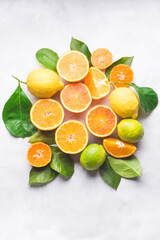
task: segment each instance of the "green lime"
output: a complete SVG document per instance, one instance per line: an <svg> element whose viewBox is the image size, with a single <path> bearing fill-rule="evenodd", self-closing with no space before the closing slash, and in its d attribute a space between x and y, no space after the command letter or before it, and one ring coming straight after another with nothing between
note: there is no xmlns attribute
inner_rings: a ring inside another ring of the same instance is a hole
<svg viewBox="0 0 160 240"><path fill-rule="evenodd" d="M95 144L91 144L86 147L86 148L81 154L80 158L80 162L83 168L87 170L95 170L99 168L104 162L106 157L106 153L105 150L102 145Z"/></svg>
<svg viewBox="0 0 160 240"><path fill-rule="evenodd" d="M117 131L119 138L126 142L133 143L139 142L143 137L144 135L144 130L142 125L139 121L132 119L123 119L125 120L121 120L119 124L117 126Z"/></svg>

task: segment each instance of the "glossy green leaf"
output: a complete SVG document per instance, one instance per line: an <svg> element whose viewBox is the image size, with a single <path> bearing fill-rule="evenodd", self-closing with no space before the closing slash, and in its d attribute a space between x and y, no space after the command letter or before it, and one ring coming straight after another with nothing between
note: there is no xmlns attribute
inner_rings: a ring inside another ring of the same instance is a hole
<svg viewBox="0 0 160 240"><path fill-rule="evenodd" d="M147 113L148 113L155 109L158 103L158 96L156 92L151 88L147 87L138 87L136 84L132 83L128 85L130 85L130 86L134 87L139 97L140 103L141 106L143 110Z"/></svg>
<svg viewBox="0 0 160 240"><path fill-rule="evenodd" d="M109 163L114 171L121 176L125 178L133 178L141 176L141 167L138 159L133 155L132 156L124 159L117 159L113 157L109 156L108 157Z"/></svg>
<svg viewBox="0 0 160 240"><path fill-rule="evenodd" d="M70 156L70 155L63 153L59 148L55 146L51 146L52 154L52 159L50 163L50 167L54 170L61 174L62 175L66 177L71 177L73 175L74 171L74 163L71 157Z"/></svg>
<svg viewBox="0 0 160 240"><path fill-rule="evenodd" d="M99 170L101 176L104 181L114 188L117 189L119 185L121 180L121 176L116 173L111 167L107 158L106 156L106 159L104 163Z"/></svg>
<svg viewBox="0 0 160 240"><path fill-rule="evenodd" d="M121 58L110 65L105 71L105 73L108 79L110 79L110 73L114 66L115 67L117 65L121 64L125 64L126 65L131 66L132 62L134 57L123 57Z"/></svg>
<svg viewBox="0 0 160 240"><path fill-rule="evenodd" d="M48 68L52 70L57 71L56 66L58 59L59 59L58 54L50 49L46 48L43 48L39 50L36 53L36 57L39 62L47 68Z"/></svg>
<svg viewBox="0 0 160 240"><path fill-rule="evenodd" d="M52 169L51 169L49 165L47 165L47 166L39 168L33 167L32 168L29 175L29 184L36 183L46 183L51 181L55 179L58 174L57 172Z"/></svg>
<svg viewBox="0 0 160 240"><path fill-rule="evenodd" d="M89 61L90 67L91 65L91 52L89 50L88 46L83 42L76 39L72 37L70 45L70 49L72 50L76 50L82 52L84 54L85 54Z"/></svg>
<svg viewBox="0 0 160 240"><path fill-rule="evenodd" d="M34 133L35 133L36 129L33 125L30 120L30 110L32 105L30 101L26 95L23 91L19 84L17 88L6 103L4 107L2 115L4 123L7 129L12 135L16 137L20 137L24 138L30 136Z"/></svg>
<svg viewBox="0 0 160 240"><path fill-rule="evenodd" d="M29 143L32 143L41 142L45 143L49 145L55 144L55 133L54 129L53 131L44 131L38 130L37 132L32 135L29 139Z"/></svg>

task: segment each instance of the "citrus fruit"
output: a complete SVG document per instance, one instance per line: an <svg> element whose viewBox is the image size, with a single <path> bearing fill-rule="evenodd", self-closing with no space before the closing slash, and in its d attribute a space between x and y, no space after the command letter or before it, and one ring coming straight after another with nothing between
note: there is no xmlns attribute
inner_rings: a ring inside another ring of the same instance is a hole
<svg viewBox="0 0 160 240"><path fill-rule="evenodd" d="M114 157L119 158L127 157L131 156L135 152L137 148L133 145L129 143L126 143L118 139L112 138L107 138L103 140L103 145L108 154L109 154Z"/></svg>
<svg viewBox="0 0 160 240"><path fill-rule="evenodd" d="M70 51L68 52L67 52L60 57L57 63L57 70L59 75L65 80L69 82L76 82L81 80L85 77L88 72L89 68L89 62L86 56L82 53L78 51Z"/></svg>
<svg viewBox="0 0 160 240"><path fill-rule="evenodd" d="M110 84L107 78L103 72L96 68L92 67L91 67L86 77L85 78L84 82L85 84L89 89L91 93L92 98L95 99L99 99L104 97L107 96L110 91Z"/></svg>
<svg viewBox="0 0 160 240"><path fill-rule="evenodd" d="M88 143L88 134L87 130L84 125L81 122L73 120L70 120L65 122L61 125L59 127L56 131L55 136L55 140L57 145L63 152L71 154L75 154L80 152L85 148Z"/></svg>
<svg viewBox="0 0 160 240"><path fill-rule="evenodd" d="M41 142L37 142L37 143L32 144L28 150L27 157L28 160L31 165L37 167L43 167L47 165L51 160L51 155L52 155L50 147L46 144Z"/></svg>
<svg viewBox="0 0 160 240"><path fill-rule="evenodd" d="M144 134L144 130L142 125L139 121L132 119L123 119L125 120L121 120L119 124L117 126L117 131L118 135L123 141L131 143L135 143L140 141L143 138Z"/></svg>
<svg viewBox="0 0 160 240"><path fill-rule="evenodd" d="M98 105L90 109L86 115L86 125L89 131L94 135L98 137L105 137L111 135L115 129L117 125L117 117L116 115L110 107L103 105Z"/></svg>
<svg viewBox="0 0 160 240"><path fill-rule="evenodd" d="M81 154L80 158L80 162L83 168L87 170L95 170L99 168L104 162L106 157L106 153L105 150L102 145L99 145L94 143L89 145L85 148L85 149Z"/></svg>
<svg viewBox="0 0 160 240"><path fill-rule="evenodd" d="M110 74L110 80L112 83L119 82L123 82L121 83L115 83L116 87L126 87L130 86L122 83L131 83L133 80L133 73L132 69L128 66L123 64L118 64L120 65L115 66L112 70Z"/></svg>
<svg viewBox="0 0 160 240"><path fill-rule="evenodd" d="M109 97L109 101L110 105L115 112L122 118L132 118L136 119L138 115L139 105L139 101L136 95L130 88L120 87L121 88L117 88L112 91Z"/></svg>
<svg viewBox="0 0 160 240"><path fill-rule="evenodd" d="M113 58L112 54L108 49L104 48L100 48L98 49L97 49L92 53L91 58L91 62L93 66L99 69L105 69L109 66L110 66L113 60Z"/></svg>
<svg viewBox="0 0 160 240"><path fill-rule="evenodd" d="M41 130L47 131L52 130L58 127L62 122L64 118L64 111L60 103L52 99L41 99L37 101L33 104L33 105L30 112L30 119L34 126Z"/></svg>
<svg viewBox="0 0 160 240"><path fill-rule="evenodd" d="M91 104L92 98L89 90L85 84L81 83L74 83L70 84L67 84L61 92L60 96L61 100L61 101L63 105L68 111L78 113L85 111L89 106Z"/></svg>
<svg viewBox="0 0 160 240"><path fill-rule="evenodd" d="M35 96L41 98L50 98L56 93L64 87L64 84L60 79L57 73L49 69L38 69L34 70L30 73L29 74L27 78L27 86L29 91Z"/></svg>

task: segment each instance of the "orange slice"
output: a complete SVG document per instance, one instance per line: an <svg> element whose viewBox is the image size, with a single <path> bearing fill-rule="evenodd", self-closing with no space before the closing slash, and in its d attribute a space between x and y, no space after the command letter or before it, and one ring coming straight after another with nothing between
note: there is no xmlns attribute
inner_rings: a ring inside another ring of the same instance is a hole
<svg viewBox="0 0 160 240"><path fill-rule="evenodd" d="M88 143L88 133L86 128L85 127L81 122L73 120L71 120L64 122L56 131L55 136L55 140L57 145L63 152L71 154L75 154L80 152L85 148Z"/></svg>
<svg viewBox="0 0 160 240"><path fill-rule="evenodd" d="M98 49L97 49L92 53L91 58L91 62L93 66L99 69L105 69L109 66L110 66L113 60L113 58L112 54L108 49L104 48L100 48Z"/></svg>
<svg viewBox="0 0 160 240"><path fill-rule="evenodd" d="M71 112L78 113L85 111L89 106L91 104L92 98L89 90L86 85L85 85L82 83L76 83L74 84L69 84L65 86L63 90L62 90L60 95L61 101L63 105L67 110Z"/></svg>
<svg viewBox="0 0 160 240"><path fill-rule="evenodd" d="M98 105L90 109L86 115L86 125L89 131L94 135L98 137L105 137L111 135L115 129L117 125L117 117L116 115L110 107L103 105Z"/></svg>
<svg viewBox="0 0 160 240"><path fill-rule="evenodd" d="M81 80L87 75L89 68L89 62L86 56L82 53L78 51L71 51L67 52L60 57L57 63L57 70L59 75L65 80L69 82L77 82Z"/></svg>
<svg viewBox="0 0 160 240"><path fill-rule="evenodd" d="M64 111L60 103L52 99L41 99L37 101L33 104L33 105L30 112L30 119L34 126L41 130L47 131L52 130L58 127L62 122L64 118Z"/></svg>
<svg viewBox="0 0 160 240"><path fill-rule="evenodd" d="M92 98L95 99L99 99L104 97L108 95L110 91L110 84L107 78L103 72L96 68L92 67L91 67L86 77L84 82L85 84L89 89L91 93Z"/></svg>
<svg viewBox="0 0 160 240"><path fill-rule="evenodd" d="M118 139L112 138L107 138L103 140L103 145L105 149L111 156L119 158L128 157L135 153L135 152L137 148L132 144L126 143Z"/></svg>
<svg viewBox="0 0 160 240"><path fill-rule="evenodd" d="M119 82L123 82L121 83L116 83L116 87L128 87L130 86L122 83L131 83L133 80L133 73L132 69L128 66L123 64L118 64L120 65L115 66L112 70L110 74L110 80L112 83Z"/></svg>
<svg viewBox="0 0 160 240"><path fill-rule="evenodd" d="M38 167L42 167L47 165L51 160L51 155L52 155L50 147L46 144L41 142L36 143L32 144L28 150L27 158L29 162L32 166Z"/></svg>

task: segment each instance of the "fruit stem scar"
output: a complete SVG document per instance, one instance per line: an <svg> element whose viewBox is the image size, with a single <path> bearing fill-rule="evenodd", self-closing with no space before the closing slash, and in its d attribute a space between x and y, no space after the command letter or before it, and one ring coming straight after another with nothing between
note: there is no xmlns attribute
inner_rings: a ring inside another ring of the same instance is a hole
<svg viewBox="0 0 160 240"><path fill-rule="evenodd" d="M27 82L22 81L15 77L16 76L10 75L17 80L18 80L19 83L22 82L20 83L27 84Z"/></svg>

